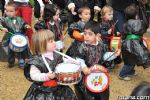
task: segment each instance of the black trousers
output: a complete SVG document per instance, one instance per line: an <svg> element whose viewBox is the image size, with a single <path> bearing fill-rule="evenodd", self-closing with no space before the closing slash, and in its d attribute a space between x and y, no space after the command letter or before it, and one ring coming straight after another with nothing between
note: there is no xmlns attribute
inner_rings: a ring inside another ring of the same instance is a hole
<svg viewBox="0 0 150 100"><path fill-rule="evenodd" d="M15 59L17 56L18 60L22 59L25 60L25 58L30 57L30 53L31 54L28 49L28 48L21 52L16 52L12 51L8 46L8 63L10 64L14 64L15 63Z"/></svg>

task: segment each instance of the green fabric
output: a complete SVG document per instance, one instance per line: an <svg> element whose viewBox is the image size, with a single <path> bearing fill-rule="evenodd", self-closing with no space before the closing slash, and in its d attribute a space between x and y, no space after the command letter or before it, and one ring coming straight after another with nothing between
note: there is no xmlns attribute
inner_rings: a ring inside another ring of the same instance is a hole
<svg viewBox="0 0 150 100"><path fill-rule="evenodd" d="M13 20L9 17L7 17L5 18L9 21L8 22L11 26L14 32L16 32L16 28L12 21ZM20 17L16 16L16 23L18 23L18 29L20 30L21 25L21 21L22 21Z"/></svg>
<svg viewBox="0 0 150 100"><path fill-rule="evenodd" d="M135 40L140 39L140 36L132 34L128 35L127 35L126 39L129 40Z"/></svg>

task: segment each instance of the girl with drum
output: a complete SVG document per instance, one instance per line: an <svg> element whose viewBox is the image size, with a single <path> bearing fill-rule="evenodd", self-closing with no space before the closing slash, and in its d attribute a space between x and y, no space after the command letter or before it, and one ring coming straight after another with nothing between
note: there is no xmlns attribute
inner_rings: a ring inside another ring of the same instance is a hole
<svg viewBox="0 0 150 100"><path fill-rule="evenodd" d="M110 51L115 51L113 50L117 48L113 47L115 46L111 44L112 39L115 37L117 37L118 41L117 47L119 48L120 40L121 40L119 36L120 34L120 32L116 32L115 25L117 22L114 23L113 20L113 9L112 7L107 5L108 6L104 6L101 11L101 15L100 30L101 38L105 45L106 44L109 48L110 46ZM106 67L112 68L116 65L114 64L117 64L121 63L121 58L119 55L114 61L110 62L108 62Z"/></svg>
<svg viewBox="0 0 150 100"><path fill-rule="evenodd" d="M74 93L69 86L62 85L58 85L56 79L56 75L54 72L57 64L63 62L62 56L54 52L55 48L54 34L49 30L39 30L39 31L33 34L32 41L32 47L31 49L34 55L26 64L24 70L24 74L27 79L33 82L26 95L24 98L24 100L77 100L77 99Z"/></svg>
<svg viewBox="0 0 150 100"><path fill-rule="evenodd" d="M29 51L27 47L28 41L27 43L26 34L22 34L25 33L28 28L30 28L30 26L24 22L22 18L17 16L16 17L17 8L14 2L8 2L8 4L6 6L6 13L7 17L3 18L0 19L0 29L6 33L4 37L3 36L2 45L4 46L8 46L8 61L9 67L13 67L13 66L15 62L15 57L16 53L19 60L19 65L22 69L24 67L25 59L26 58L28 53L29 53ZM12 37L19 33L20 34L17 38L17 35L15 39L13 42ZM12 45L10 47L10 43L14 45ZM22 38L19 37L21 36ZM18 49L13 49L16 48ZM22 45L23 44L25 45ZM21 50L23 51L20 51Z"/></svg>
<svg viewBox="0 0 150 100"><path fill-rule="evenodd" d="M68 32L71 37L75 39L74 41L69 48L66 53L68 55L73 57L77 51L76 51L80 45L83 41L84 40L83 36L83 32L82 34L85 24L90 20L91 16L90 9L89 7L81 7L78 11L78 12L80 19L79 21L71 24L68 29Z"/></svg>
<svg viewBox="0 0 150 100"><path fill-rule="evenodd" d="M78 53L76 56L85 61L85 63L87 68L86 72L85 70L83 71L84 73L82 80L76 85L75 84L75 89L77 93L79 93L80 98L81 96L81 100L109 100L109 89L108 87L104 90L98 93L92 92L87 89L85 84L84 81L85 76L86 75L90 73L90 66L92 66L96 64L102 65L105 61L105 60L109 61L115 59L119 54L120 56L120 50L118 50L114 53L115 52L108 52L108 49L106 45L101 41L99 41L100 36L99 31L99 23L98 23L94 21L90 21L86 23L84 29L84 41L79 48Z"/></svg>

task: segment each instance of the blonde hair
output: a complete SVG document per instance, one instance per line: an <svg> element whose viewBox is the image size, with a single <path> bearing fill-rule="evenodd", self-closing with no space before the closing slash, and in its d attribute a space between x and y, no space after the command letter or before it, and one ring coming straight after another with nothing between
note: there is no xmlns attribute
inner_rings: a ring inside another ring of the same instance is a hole
<svg viewBox="0 0 150 100"><path fill-rule="evenodd" d="M103 19L106 13L113 11L113 8L110 6L107 5L103 7L101 11L101 18Z"/></svg>
<svg viewBox="0 0 150 100"><path fill-rule="evenodd" d="M31 45L31 49L33 54L40 54L46 52L47 44L48 41L54 39L54 33L49 30L43 30L45 29L41 30L40 30L36 32L32 35Z"/></svg>

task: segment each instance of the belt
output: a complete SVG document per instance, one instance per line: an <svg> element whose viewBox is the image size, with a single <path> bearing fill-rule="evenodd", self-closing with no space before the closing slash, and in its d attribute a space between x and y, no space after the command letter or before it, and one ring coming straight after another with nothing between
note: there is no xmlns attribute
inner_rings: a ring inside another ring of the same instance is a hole
<svg viewBox="0 0 150 100"><path fill-rule="evenodd" d="M42 84L45 86L54 87L58 86L57 81L55 80L48 80L50 81L46 81Z"/></svg>
<svg viewBox="0 0 150 100"><path fill-rule="evenodd" d="M127 40L136 40L140 39L140 36L132 34L128 35L126 37Z"/></svg>

